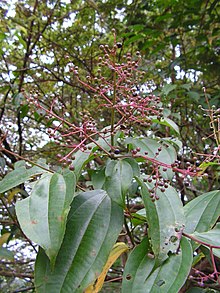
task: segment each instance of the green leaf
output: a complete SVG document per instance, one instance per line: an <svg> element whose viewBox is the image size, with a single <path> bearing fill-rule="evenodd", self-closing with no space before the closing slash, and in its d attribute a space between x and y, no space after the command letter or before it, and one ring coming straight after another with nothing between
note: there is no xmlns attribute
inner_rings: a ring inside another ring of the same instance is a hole
<svg viewBox="0 0 220 293"><path fill-rule="evenodd" d="M50 271L49 261L42 249L38 254L35 267L35 282L37 293L68 293L73 292L77 293L82 292L98 277L107 261L112 248L122 228L123 222L123 210L117 204L113 202L105 191L101 190L85 192L80 194L74 198L68 219L65 236L55 264L54 270Z"/></svg>
<svg viewBox="0 0 220 293"><path fill-rule="evenodd" d="M2 32L0 32L0 41L4 40L6 38L6 34L5 34Z"/></svg>
<svg viewBox="0 0 220 293"><path fill-rule="evenodd" d="M6 259L14 261L12 260L14 260L14 256L13 252L8 250L8 249L4 247L0 247L0 259Z"/></svg>
<svg viewBox="0 0 220 293"><path fill-rule="evenodd" d="M19 223L26 236L41 246L45 251L51 261L52 266L54 265L56 257L64 237L67 217L70 207L70 205L73 199L75 190L75 176L73 172L67 171L63 175L55 173L56 174L46 174L39 180L35 184L31 193L31 196L23 200L16 203L16 212Z"/></svg>
<svg viewBox="0 0 220 293"><path fill-rule="evenodd" d="M15 164L15 169L11 172L6 175L3 180L0 181L0 193L3 193L9 190L10 189L15 187L23 183L29 179L33 176L39 175L47 171L44 169L37 166L33 166L32 168L26 169L25 165L25 161L20 161L16 163ZM46 166L41 166L44 167Z"/></svg>
<svg viewBox="0 0 220 293"><path fill-rule="evenodd" d="M106 179L105 174L105 170L103 167L102 169L96 170L93 171L91 175L91 179L94 189L100 189L102 188L104 184Z"/></svg>
<svg viewBox="0 0 220 293"><path fill-rule="evenodd" d="M20 108L20 114L21 118L23 118L27 116L29 109L29 105L25 104L27 105L22 105Z"/></svg>
<svg viewBox="0 0 220 293"><path fill-rule="evenodd" d="M176 89L177 85L173 84L168 84L164 86L162 90L162 94L164 94L166 96L172 91Z"/></svg>
<svg viewBox="0 0 220 293"><path fill-rule="evenodd" d="M185 222L185 220L182 203L175 189L170 186L163 193L159 189L155 192L159 196L159 200L153 202L151 198L146 184L139 179L136 180L140 183L141 189L141 193L144 203L146 211L147 220L149 227L149 236L151 240L152 248L155 255L161 263L163 261L168 257L168 253L171 252L175 253L178 249L180 241L181 235ZM150 184L148 188L151 188Z"/></svg>
<svg viewBox="0 0 220 293"><path fill-rule="evenodd" d="M185 282L187 278L190 271L193 259L192 247L189 241L183 236L180 243L180 251L176 254L171 255L167 261L160 267L154 271L145 284L150 288L149 292L154 293L160 292L167 293L174 292L178 292Z"/></svg>
<svg viewBox="0 0 220 293"><path fill-rule="evenodd" d="M147 157L151 158L154 160L170 165L176 161L177 157L176 152L174 148L169 142L163 143L161 143L153 139L145 138L129 138L125 140L125 144L129 144L133 146L133 148L140 148L139 154L145 156L147 152ZM170 168L168 170L164 172L165 171L161 170L161 175L165 178L170 180L173 176L173 172ZM158 152L158 148L162 148L158 155L155 154Z"/></svg>
<svg viewBox="0 0 220 293"><path fill-rule="evenodd" d="M13 104L16 108L20 107L21 104L24 99L24 97L23 93L18 93L14 95L13 100Z"/></svg>
<svg viewBox="0 0 220 293"><path fill-rule="evenodd" d="M91 152L89 151L84 152L80 150L75 153L75 158L73 162L74 168L75 168L74 171L75 174L77 179L80 177L82 169L85 165L87 163L92 159L91 156Z"/></svg>
<svg viewBox="0 0 220 293"><path fill-rule="evenodd" d="M116 160L112 160L107 163L107 164L105 172L106 180L103 189L105 189L111 198L120 205L124 206L124 201L126 193L128 190L132 182L133 176L133 171L131 166L127 161L123 160L115 161Z"/></svg>
<svg viewBox="0 0 220 293"><path fill-rule="evenodd" d="M187 83L189 84L184 84L180 85L180 88L186 89L188 91L191 89L192 85L191 83Z"/></svg>
<svg viewBox="0 0 220 293"><path fill-rule="evenodd" d="M148 254L150 250L150 246L149 242L147 238L145 238L130 254L126 263L126 264L123 275L122 289L122 293L146 292L147 288L145 285L145 282L148 277L152 272L153 269L155 265L155 260L153 256L153 255Z"/></svg>
<svg viewBox="0 0 220 293"><path fill-rule="evenodd" d="M216 190L204 194L199 196L188 203L184 206L184 211L186 219L186 226L184 230L185 233L192 234L195 230L198 232L205 232L211 229L216 222L220 214L220 190Z"/></svg>
<svg viewBox="0 0 220 293"><path fill-rule="evenodd" d="M196 92L192 91L189 91L188 94L189 98L197 102L198 102L200 98L200 94Z"/></svg>
<svg viewBox="0 0 220 293"><path fill-rule="evenodd" d="M165 117L160 120L156 119L152 119L152 122L167 126L174 130L175 132L179 134L179 128L177 124L172 120L167 117Z"/></svg>
<svg viewBox="0 0 220 293"><path fill-rule="evenodd" d="M145 239L138 247L136 247L133 251L129 257L125 267L123 280L122 285L122 293L129 293L138 292L153 293L164 292L162 293L178 292L184 283L190 271L192 262L192 249L189 241L184 237L182 237L180 245L180 250L177 254L173 254L163 263L159 267L155 267L156 260L149 253L149 245Z"/></svg>
<svg viewBox="0 0 220 293"><path fill-rule="evenodd" d="M213 229L206 232L198 232L196 231L192 234L190 235L192 236L200 241L201 241L207 244L214 246L219 246L220 249L220 223L217 223L215 227ZM205 245L204 243L203 245Z"/></svg>

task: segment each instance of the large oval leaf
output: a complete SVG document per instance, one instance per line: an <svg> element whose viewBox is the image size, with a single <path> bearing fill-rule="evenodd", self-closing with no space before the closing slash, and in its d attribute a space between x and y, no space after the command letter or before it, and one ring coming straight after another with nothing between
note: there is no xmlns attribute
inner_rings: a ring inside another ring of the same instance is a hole
<svg viewBox="0 0 220 293"><path fill-rule="evenodd" d="M153 258L147 255L148 249L147 241L145 240L132 252L128 259L124 272L124 276L122 286L122 293L156 293L161 292L165 293L178 292L184 283L190 271L193 259L192 254L192 249L190 243L187 239L183 237L180 244L180 250L178 254L174 254L170 255L168 259L158 267L153 267L156 262Z"/></svg>
<svg viewBox="0 0 220 293"><path fill-rule="evenodd" d="M156 192L159 197L159 200L152 202L147 186L139 179L137 179L141 186L141 193L144 203L146 211L147 220L149 227L149 236L151 240L153 251L158 260L163 261L167 258L167 254L171 252L175 253L178 249L181 237L181 233L185 224L185 220L182 203L175 189L170 186L162 193L158 188Z"/></svg>
<svg viewBox="0 0 220 293"><path fill-rule="evenodd" d="M100 274L107 260L111 250L122 228L123 222L123 210L117 204L112 201L105 191L101 190L96 190L82 193L75 197L69 214L65 236L56 261L55 266L53 271L50 270L49 261L45 254L41 249L38 255L35 268L35 282L37 293L61 293L83 292Z"/></svg>
<svg viewBox="0 0 220 293"><path fill-rule="evenodd" d="M67 171L62 175L57 173L53 174L46 174L39 180L35 184L31 193L31 196L23 200L16 203L16 212L19 223L23 231L27 237L38 244L45 249L46 253L51 261L52 266L53 266L64 236L67 216L69 211L71 202L72 202L75 190L75 176L73 172Z"/></svg>
<svg viewBox="0 0 220 293"><path fill-rule="evenodd" d="M200 232L204 232L210 230L216 222L220 214L220 190L216 190L204 194L194 199L188 203L184 206L184 211L186 219L186 226L184 232L188 233L189 234L193 233L195 231Z"/></svg>

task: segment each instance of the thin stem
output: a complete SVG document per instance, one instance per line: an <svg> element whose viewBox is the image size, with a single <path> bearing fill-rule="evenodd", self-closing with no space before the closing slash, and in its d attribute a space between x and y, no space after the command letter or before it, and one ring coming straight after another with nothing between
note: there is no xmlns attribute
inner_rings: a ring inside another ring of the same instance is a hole
<svg viewBox="0 0 220 293"><path fill-rule="evenodd" d="M115 115L115 107L114 107L116 103L116 86L117 88L116 81L116 72L114 69L113 78L113 86L114 84L113 91L113 98L112 103L113 105L111 111L111 144L113 148L114 145L114 131ZM114 53L114 55L113 62L115 66L115 57L116 57Z"/></svg>
<svg viewBox="0 0 220 293"><path fill-rule="evenodd" d="M33 165L41 168L42 169L47 171L51 173L53 173L55 172L51 170L46 168L43 166L42 166L39 164L32 161L17 154L2 147L1 146L0 150L15 156L16 157L20 159L24 160L29 163Z"/></svg>
<svg viewBox="0 0 220 293"><path fill-rule="evenodd" d="M210 254L213 267L214 271L214 274L218 275L218 271L216 266L213 252L213 248L215 248L220 249L220 246L212 245L203 241L200 240L189 234L183 232L182 235L189 238L194 241L202 245L206 246L210 248ZM219 285L220 284L220 280L218 280Z"/></svg>
<svg viewBox="0 0 220 293"><path fill-rule="evenodd" d="M18 228L22 234L23 236L29 243L32 247L35 252L37 253L37 250L29 238L27 237L26 236L23 232L20 226L15 218L12 214L7 206L7 205L4 200L3 198L0 199L2 202L2 203L7 211L9 216Z"/></svg>
<svg viewBox="0 0 220 293"><path fill-rule="evenodd" d="M131 242L134 248L135 244L134 239L133 240L133 235L131 233L131 231L130 231L126 221L126 218L124 218L124 223L127 234L128 235Z"/></svg>

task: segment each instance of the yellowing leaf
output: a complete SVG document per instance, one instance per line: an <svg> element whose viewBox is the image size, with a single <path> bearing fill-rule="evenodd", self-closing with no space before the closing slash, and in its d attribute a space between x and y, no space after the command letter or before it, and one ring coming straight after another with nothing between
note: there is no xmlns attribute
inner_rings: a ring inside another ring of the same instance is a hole
<svg viewBox="0 0 220 293"><path fill-rule="evenodd" d="M10 235L10 233L7 233L3 234L0 238L0 247L5 243L6 243Z"/></svg>
<svg viewBox="0 0 220 293"><path fill-rule="evenodd" d="M20 192L22 190L19 188L15 188L11 190L8 194L8 203L12 203L11 202L16 194Z"/></svg>
<svg viewBox="0 0 220 293"><path fill-rule="evenodd" d="M126 244L122 242L119 242L114 245L114 246L104 267L101 273L97 279L91 284L87 288L84 292L87 293L96 293L100 291L102 287L107 273L109 269L112 265L117 259L120 255L129 249L127 245Z"/></svg>

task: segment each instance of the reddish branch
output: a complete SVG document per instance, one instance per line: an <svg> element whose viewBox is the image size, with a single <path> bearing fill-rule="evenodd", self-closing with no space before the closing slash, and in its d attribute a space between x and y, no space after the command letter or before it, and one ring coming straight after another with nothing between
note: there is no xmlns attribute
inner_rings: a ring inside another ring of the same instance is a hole
<svg viewBox="0 0 220 293"><path fill-rule="evenodd" d="M208 276L201 277L202 280L208 277L210 279L213 281L214 279L215 276L217 280L220 285L220 279L218 278L220 274L217 269L215 262L213 251L214 248L219 249L220 249L220 246L212 245L203 241L200 240L195 237L194 236L183 232L182 235L200 244L201 245L205 245L203 246L209 247L210 251L210 254L213 267L214 270L212 274Z"/></svg>

